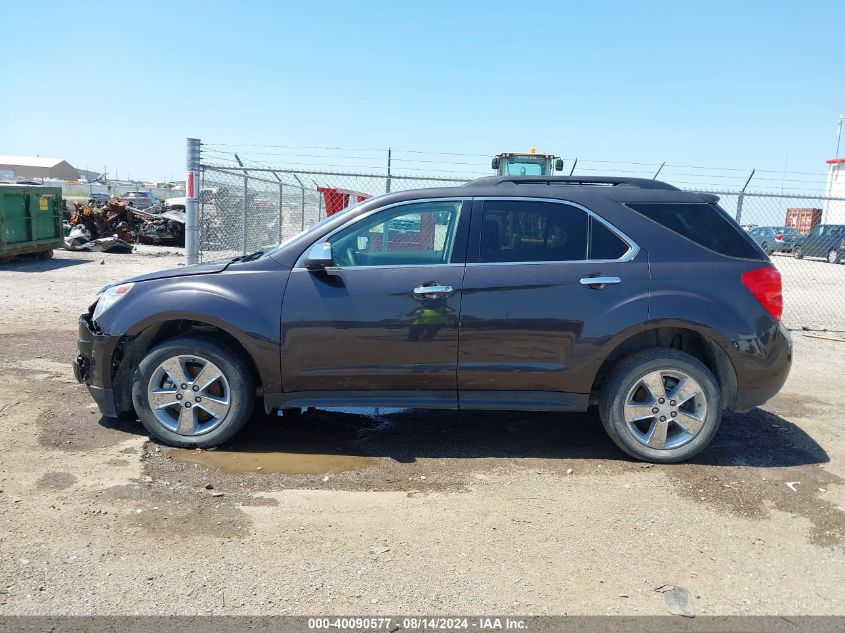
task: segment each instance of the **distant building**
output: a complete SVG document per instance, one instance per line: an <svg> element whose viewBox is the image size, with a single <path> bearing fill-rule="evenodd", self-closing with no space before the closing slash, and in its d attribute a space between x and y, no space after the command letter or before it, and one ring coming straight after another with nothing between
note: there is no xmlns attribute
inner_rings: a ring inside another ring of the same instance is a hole
<svg viewBox="0 0 845 633"><path fill-rule="evenodd" d="M63 159L53 158L0 155L0 171L5 177L18 179L45 178L52 178L64 180L75 180L79 178L78 170Z"/></svg>
<svg viewBox="0 0 845 633"><path fill-rule="evenodd" d="M92 182L96 181L103 175L102 172L85 170L81 169L77 169L78 174L80 179L87 180L88 182Z"/></svg>
<svg viewBox="0 0 845 633"><path fill-rule="evenodd" d="M843 200L826 200L824 204L824 210L822 222L829 224L845 224L845 158L834 158L826 161L829 166L825 197L840 198Z"/></svg>

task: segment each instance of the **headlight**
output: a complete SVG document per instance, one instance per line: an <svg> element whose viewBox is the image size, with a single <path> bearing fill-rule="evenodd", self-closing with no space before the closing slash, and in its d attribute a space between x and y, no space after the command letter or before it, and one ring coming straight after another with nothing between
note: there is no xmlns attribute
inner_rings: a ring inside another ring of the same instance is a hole
<svg viewBox="0 0 845 633"><path fill-rule="evenodd" d="M92 318L94 322L108 309L127 295L134 285L134 283L125 283L119 285L107 287L101 293L97 302Z"/></svg>

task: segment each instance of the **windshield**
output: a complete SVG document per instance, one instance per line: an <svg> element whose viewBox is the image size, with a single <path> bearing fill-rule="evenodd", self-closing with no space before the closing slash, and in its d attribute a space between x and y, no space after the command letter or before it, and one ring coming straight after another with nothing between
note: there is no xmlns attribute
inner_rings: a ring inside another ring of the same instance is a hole
<svg viewBox="0 0 845 633"><path fill-rule="evenodd" d="M530 156L510 157L503 159L505 169L503 175L528 176L536 176L545 175L546 158L538 155L536 156Z"/></svg>
<svg viewBox="0 0 845 633"><path fill-rule="evenodd" d="M334 220L362 204L365 201L359 201L351 205L332 215L326 217L302 231L284 240L277 246L268 251L264 255L264 257L268 257L283 247L293 242L302 236L312 232L321 227L330 221Z"/></svg>

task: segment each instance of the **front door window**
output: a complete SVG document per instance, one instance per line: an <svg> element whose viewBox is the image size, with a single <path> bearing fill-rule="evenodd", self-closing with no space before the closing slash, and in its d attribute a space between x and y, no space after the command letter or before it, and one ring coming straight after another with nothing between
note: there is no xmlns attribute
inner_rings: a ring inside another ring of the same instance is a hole
<svg viewBox="0 0 845 633"><path fill-rule="evenodd" d="M367 266L438 265L451 263L456 232L462 201L445 200L400 205L375 214L337 233L328 240L332 245L335 264L340 267Z"/></svg>

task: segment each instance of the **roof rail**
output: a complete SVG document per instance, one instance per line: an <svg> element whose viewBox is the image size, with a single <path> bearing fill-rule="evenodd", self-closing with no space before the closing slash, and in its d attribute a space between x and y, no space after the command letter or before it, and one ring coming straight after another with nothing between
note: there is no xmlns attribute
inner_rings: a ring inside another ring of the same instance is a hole
<svg viewBox="0 0 845 633"><path fill-rule="evenodd" d="M503 185L508 184L515 185L534 184L580 186L599 186L632 187L643 189L680 190L667 182L643 178L633 178L610 176L584 177L562 176L492 176L476 179L466 185Z"/></svg>

